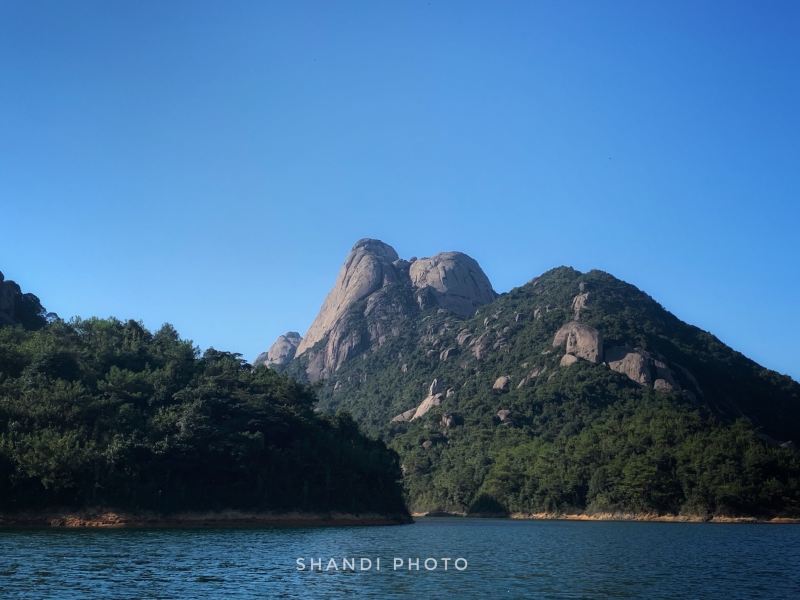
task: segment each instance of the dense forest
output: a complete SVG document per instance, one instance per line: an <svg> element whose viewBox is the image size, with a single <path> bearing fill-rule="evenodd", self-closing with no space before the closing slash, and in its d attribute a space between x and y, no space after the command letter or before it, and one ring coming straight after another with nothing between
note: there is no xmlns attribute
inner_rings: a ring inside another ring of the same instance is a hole
<svg viewBox="0 0 800 600"><path fill-rule="evenodd" d="M800 385L753 362L704 331L680 321L643 292L601 271L585 273L558 267L480 308L475 316L463 320L443 310L427 310L396 327L400 334L341 366L335 374L320 384L320 407L327 412L349 411L367 432L382 438L400 454L409 506L414 511L450 511L482 513L608 511L703 515L800 516L800 456L795 445L800 439ZM671 382L669 389L654 389L610 368L605 361L578 360L566 367L563 348L553 344L556 331L576 317L576 298L581 298L580 323L598 330L602 347L627 346L664 364ZM421 404L434 378L444 394L423 416L410 421L392 418ZM286 371L302 378L304 355L288 366ZM509 378L503 390L492 388L499 377Z"/></svg>
<svg viewBox="0 0 800 600"><path fill-rule="evenodd" d="M102 319L64 321L38 310L26 312L25 323L0 325L0 510L8 512L59 507L78 508L104 506L118 509L163 511L224 509L366 513L405 515L397 456L381 442L365 438L349 416L322 417L314 413L315 396L308 388L265 368L253 369L238 355L211 349L201 355L168 324L152 333L137 322Z"/></svg>
<svg viewBox="0 0 800 600"><path fill-rule="evenodd" d="M400 425L390 439L403 458L408 495L414 509L466 511L475 513L610 512L774 517L800 515L800 459L795 450L768 444L745 419L726 423L691 404L621 383L610 372L603 377L589 365L576 365L562 372L529 397L527 407L512 404L516 420L500 424L497 417L443 429L441 425L442 411L437 410L424 422Z"/></svg>

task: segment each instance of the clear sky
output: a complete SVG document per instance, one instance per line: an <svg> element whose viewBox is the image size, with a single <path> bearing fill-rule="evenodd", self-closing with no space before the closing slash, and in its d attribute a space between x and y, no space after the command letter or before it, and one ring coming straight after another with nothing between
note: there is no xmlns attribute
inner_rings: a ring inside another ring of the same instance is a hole
<svg viewBox="0 0 800 600"><path fill-rule="evenodd" d="M142 319L151 328L169 321L198 345L236 351L251 359L281 332L308 328L352 243L363 236L383 239L406 257L459 249L478 259L498 291L506 291L551 267L602 268L644 289L682 319L702 327L761 363L800 380L800 250L800 3L795 1L467 2L216 2L0 0L0 269L63 317L92 315Z"/></svg>

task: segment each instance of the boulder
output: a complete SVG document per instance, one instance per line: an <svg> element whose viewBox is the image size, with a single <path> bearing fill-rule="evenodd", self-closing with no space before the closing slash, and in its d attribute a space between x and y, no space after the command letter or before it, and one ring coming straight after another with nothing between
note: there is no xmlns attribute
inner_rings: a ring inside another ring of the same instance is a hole
<svg viewBox="0 0 800 600"><path fill-rule="evenodd" d="M456 341L459 346L463 346L468 344L473 338L472 333L468 329L464 329L459 332L456 338Z"/></svg>
<svg viewBox="0 0 800 600"><path fill-rule="evenodd" d="M491 347L493 332L487 331L482 334L475 340L471 347L471 351L473 355L477 360L481 360L486 357Z"/></svg>
<svg viewBox="0 0 800 600"><path fill-rule="evenodd" d="M505 393L509 391L511 383L511 378L508 376L499 376L495 381L491 389L496 393Z"/></svg>
<svg viewBox="0 0 800 600"><path fill-rule="evenodd" d="M653 372L651 361L649 357L646 353L623 346L615 346L605 349L605 356L606 362L611 370L624 374L630 379L642 385L653 385Z"/></svg>
<svg viewBox="0 0 800 600"><path fill-rule="evenodd" d="M444 385L442 381L438 378L434 378L429 387L428 395L431 396L435 395L444 391Z"/></svg>
<svg viewBox="0 0 800 600"><path fill-rule="evenodd" d="M560 360L560 367L568 367L578 362L579 359L573 355L569 354L565 354Z"/></svg>
<svg viewBox="0 0 800 600"><path fill-rule="evenodd" d="M576 321L570 321L559 329L555 336L552 344L554 348L565 346L566 353L588 361L594 363L602 362L602 337L596 329Z"/></svg>
<svg viewBox="0 0 800 600"><path fill-rule="evenodd" d="M509 420L511 416L511 411L507 409L500 409L496 414L496 415L500 421L501 422L505 422Z"/></svg>
<svg viewBox="0 0 800 600"><path fill-rule="evenodd" d="M454 347L448 347L440 353L440 360L444 362L456 356L459 352L458 348Z"/></svg>
<svg viewBox="0 0 800 600"><path fill-rule="evenodd" d="M391 420L392 423L407 422L411 420L415 413L418 408L415 407L395 416Z"/></svg>
<svg viewBox="0 0 800 600"><path fill-rule="evenodd" d="M413 415L410 419L412 421L422 417L433 408L437 406L440 406L445 395L441 393L436 393L425 398L416 409Z"/></svg>
<svg viewBox="0 0 800 600"><path fill-rule="evenodd" d="M650 353L640 349L634 349L624 346L614 346L605 349L605 360L611 370L623 374L633 381L644 386L652 387L657 391L669 392L681 389L672 370L662 359L653 357Z"/></svg>

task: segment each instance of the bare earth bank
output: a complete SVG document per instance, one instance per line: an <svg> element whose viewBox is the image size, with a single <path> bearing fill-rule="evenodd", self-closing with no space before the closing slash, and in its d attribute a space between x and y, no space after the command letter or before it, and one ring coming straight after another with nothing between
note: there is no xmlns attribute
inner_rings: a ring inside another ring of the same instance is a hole
<svg viewBox="0 0 800 600"><path fill-rule="evenodd" d="M397 525L413 522L408 515L385 515L369 513L359 514L337 513L313 513L295 512L281 513L237 511L233 510L214 512L183 512L164 515L159 513L118 511L110 509L88 509L79 511L59 510L12 513L0 513L0 528L206 528L217 527L308 526L377 525Z"/></svg>
<svg viewBox="0 0 800 600"><path fill-rule="evenodd" d="M787 517L777 517L766 519L744 516L715 516L711 517L703 515L662 515L654 513L631 513L619 512L577 513L573 514L545 512L535 513L513 513L509 515L497 514L475 514L440 512L415 512L411 515L416 518L433 516L440 517L483 517L506 518L514 520L557 520L580 521L631 521L654 522L697 523L756 523L779 524L800 524L800 517L795 518Z"/></svg>

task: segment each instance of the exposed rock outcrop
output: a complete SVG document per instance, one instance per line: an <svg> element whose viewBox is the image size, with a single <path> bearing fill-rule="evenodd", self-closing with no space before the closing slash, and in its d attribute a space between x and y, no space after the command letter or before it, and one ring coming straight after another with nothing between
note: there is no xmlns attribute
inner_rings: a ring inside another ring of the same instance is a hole
<svg viewBox="0 0 800 600"><path fill-rule="evenodd" d="M297 332L288 332L279 336L267 352L260 354L254 362L254 365L264 365L270 367L281 367L286 365L294 358L297 349L302 340L301 335Z"/></svg>
<svg viewBox="0 0 800 600"><path fill-rule="evenodd" d="M440 353L440 360L444 362L458 355L459 351L457 347L448 347Z"/></svg>
<svg viewBox="0 0 800 600"><path fill-rule="evenodd" d="M358 302L378 290L383 286L399 279L398 270L393 263L399 259L395 249L379 240L361 239L354 245L340 270L333 288L324 301L320 311L297 349L297 354L301 355L320 341L331 331L336 323Z"/></svg>
<svg viewBox="0 0 800 600"><path fill-rule="evenodd" d="M655 357L643 350L620 346L615 346L605 349L605 359L610 369L623 374L640 385L652 387L656 390L668 392L681 389L672 370L665 361Z"/></svg>
<svg viewBox="0 0 800 600"><path fill-rule="evenodd" d="M566 354L561 358L559 363L561 367L568 367L578 362L579 359L575 356L571 354Z"/></svg>
<svg viewBox="0 0 800 600"><path fill-rule="evenodd" d="M602 361L602 337L598 331L592 327L576 321L570 321L559 329L555 336L552 344L554 348L565 346L566 353L596 364Z"/></svg>
<svg viewBox="0 0 800 600"><path fill-rule="evenodd" d="M495 381L492 388L493 392L498 393L505 393L509 391L511 383L511 378L508 376L499 376Z"/></svg>
<svg viewBox="0 0 800 600"><path fill-rule="evenodd" d="M431 396L435 395L444 391L445 387L443 383L441 382L439 378L435 378L430 385L428 395Z"/></svg>
<svg viewBox="0 0 800 600"><path fill-rule="evenodd" d="M433 407L440 406L445 396L445 387L439 378L435 378L429 386L428 394L417 407L408 410L392 418L390 422L395 423L412 421L421 417L428 413Z"/></svg>
<svg viewBox="0 0 800 600"><path fill-rule="evenodd" d="M476 339L471 342L471 351L473 355L477 360L481 360L486 357L491 347L491 343L493 336L493 332L487 331L483 333Z"/></svg>
<svg viewBox="0 0 800 600"><path fill-rule="evenodd" d="M420 418L429 412L433 407L440 406L444 397L444 393L438 392L440 393L431 394L424 399L417 408L410 420L412 421L416 419Z"/></svg>
<svg viewBox="0 0 800 600"><path fill-rule="evenodd" d="M653 381L653 374L652 363L649 357L644 353L627 347L617 346L606 348L605 353L606 362L611 370L624 374L630 379L642 385L652 385Z"/></svg>
<svg viewBox="0 0 800 600"><path fill-rule="evenodd" d="M654 390L667 392L681 389L672 371L666 363L662 360L654 359L653 364L655 368L655 380L653 383Z"/></svg>
<svg viewBox="0 0 800 600"><path fill-rule="evenodd" d="M409 422L416 412L417 408L415 407L399 414L392 418L391 421L392 423Z"/></svg>
<svg viewBox="0 0 800 600"><path fill-rule="evenodd" d="M312 382L331 375L346 361L366 351L383 345L386 341L399 335L407 321L421 310L437 308L442 312L448 311L462 318L472 315L478 307L494 300L497 296L483 271L473 259L461 252L445 252L429 258L401 260L392 247L378 240L362 239L354 245L340 270L333 288L326 298L319 313L296 349L295 357L306 356L306 374ZM459 353L455 346L432 349L444 362ZM469 340L462 338L457 344L463 345Z"/></svg>
<svg viewBox="0 0 800 600"><path fill-rule="evenodd" d="M573 312L573 317L576 321L580 320L581 312L584 308L588 302L589 298L589 292L582 292L574 297L571 305Z"/></svg>
<svg viewBox="0 0 800 600"><path fill-rule="evenodd" d="M428 258L417 259L410 264L409 275L417 301L422 309L438 306L449 310L462 317L472 316L477 308L494 300L496 295L488 279L476 261L465 254L458 252L444 252Z"/></svg>
<svg viewBox="0 0 800 600"><path fill-rule="evenodd" d="M463 346L468 344L473 338L473 336L469 329L464 329L459 332L456 338L456 341L459 346Z"/></svg>

